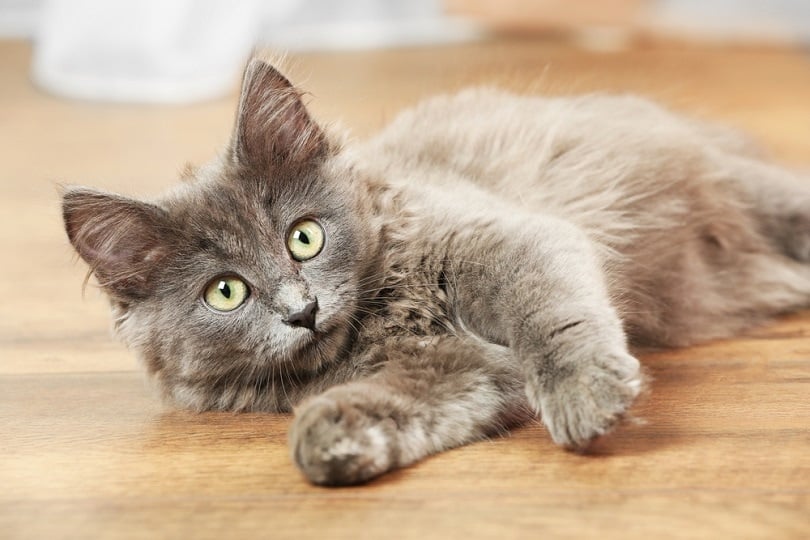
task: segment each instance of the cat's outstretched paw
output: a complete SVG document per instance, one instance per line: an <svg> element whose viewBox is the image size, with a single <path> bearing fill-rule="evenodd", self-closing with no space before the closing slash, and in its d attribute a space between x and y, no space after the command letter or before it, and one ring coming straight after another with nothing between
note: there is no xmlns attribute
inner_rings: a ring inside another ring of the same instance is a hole
<svg viewBox="0 0 810 540"><path fill-rule="evenodd" d="M312 483L323 485L347 485L365 482L391 469L395 464L395 437L396 425L392 419L375 417L351 404L340 402L321 395L304 404L297 414L290 433L290 442L295 462Z"/></svg>
<svg viewBox="0 0 810 540"><path fill-rule="evenodd" d="M537 396L536 405L541 415L542 420L556 443L576 451L584 450L591 440L608 432L624 417L629 407L642 390L643 381L638 360L628 353L606 355L597 361L581 362L549 384Z"/></svg>

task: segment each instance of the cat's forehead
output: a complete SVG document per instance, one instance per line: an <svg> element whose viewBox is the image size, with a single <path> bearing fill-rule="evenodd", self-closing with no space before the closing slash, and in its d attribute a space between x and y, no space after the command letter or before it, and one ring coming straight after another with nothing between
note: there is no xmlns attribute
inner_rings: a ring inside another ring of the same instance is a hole
<svg viewBox="0 0 810 540"><path fill-rule="evenodd" d="M172 192L164 205L176 227L181 230L189 240L206 239L215 239L220 243L235 246L244 245L248 238L265 235L274 227L272 216L267 206L268 198L265 194L228 182L199 181L186 183L179 189Z"/></svg>
<svg viewBox="0 0 810 540"><path fill-rule="evenodd" d="M344 176L335 172L335 167L314 166L305 170L253 174L220 162L192 171L187 171L185 180L173 190L165 200L165 207L178 227L195 237L220 238L225 242L239 245L284 234L293 223L305 217L318 217L341 220L351 197L340 188L335 176Z"/></svg>

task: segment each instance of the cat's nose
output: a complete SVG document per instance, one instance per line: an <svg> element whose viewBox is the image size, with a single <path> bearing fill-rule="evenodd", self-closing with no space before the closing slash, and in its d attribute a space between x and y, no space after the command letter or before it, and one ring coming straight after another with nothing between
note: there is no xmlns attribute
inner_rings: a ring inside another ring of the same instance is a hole
<svg viewBox="0 0 810 540"><path fill-rule="evenodd" d="M283 322L294 327L301 327L306 328L312 331L315 331L316 318L316 314L318 307L317 298L314 301L309 303L300 311L289 315Z"/></svg>

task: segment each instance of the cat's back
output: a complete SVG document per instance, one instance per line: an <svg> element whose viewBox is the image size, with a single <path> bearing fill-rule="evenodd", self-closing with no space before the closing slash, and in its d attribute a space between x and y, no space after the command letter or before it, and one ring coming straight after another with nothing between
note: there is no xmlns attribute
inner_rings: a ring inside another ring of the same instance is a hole
<svg viewBox="0 0 810 540"><path fill-rule="evenodd" d="M750 152L749 142L735 132L680 116L646 99L630 95L593 94L569 97L522 96L489 88L472 88L457 94L432 98L401 114L390 125L360 148L364 158L390 179L400 179L409 184L423 184L435 192L458 193L462 183L474 184L478 192L521 210L553 214L569 219L597 234L604 234L606 221L618 229L652 225L623 222L629 216L638 216L641 204L647 217L655 216L656 227L666 227L669 221L680 219L689 206L674 203L690 190L689 185L707 176L708 154ZM658 203L667 207L655 212Z"/></svg>
<svg viewBox="0 0 810 540"><path fill-rule="evenodd" d="M654 102L637 95L599 93L561 97L526 96L488 87L468 89L453 95L441 95L425 100L400 115L366 145L374 151L382 153L386 159L414 165L440 164L473 170L478 166L482 172L505 166L512 169L520 162L531 162L534 166L548 164L572 150L593 151L600 148L607 152L626 154L633 150L647 150L664 145L682 147L704 143L715 144L734 152L750 152L751 146L747 138L732 130L699 122L674 113Z"/></svg>
<svg viewBox="0 0 810 540"><path fill-rule="evenodd" d="M592 94L572 97L555 97L523 96L491 88L472 88L456 94L439 96L424 101L401 114L366 146L394 165L413 167L447 167L464 173L474 180L485 182L505 173L514 177L525 171L537 174L571 151L618 150L649 145L650 137L676 137L684 135L684 125L664 109L645 99L629 95Z"/></svg>

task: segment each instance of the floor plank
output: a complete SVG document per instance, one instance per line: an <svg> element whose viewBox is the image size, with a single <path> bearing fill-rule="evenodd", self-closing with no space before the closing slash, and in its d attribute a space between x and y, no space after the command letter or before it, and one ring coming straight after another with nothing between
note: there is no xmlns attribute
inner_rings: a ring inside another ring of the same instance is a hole
<svg viewBox="0 0 810 540"><path fill-rule="evenodd" d="M539 424L524 426L505 438L486 441L443 454L366 486L331 490L309 486L291 464L286 444L288 415L191 414L162 407L129 353L110 339L105 301L90 285L82 296L83 269L73 258L59 223L57 182L80 183L141 195L158 193L174 182L185 161L204 162L226 141L236 96L184 107L113 106L59 100L34 90L26 75L31 48L18 42L1 42L0 69L0 242L6 285L0 317L0 538L211 538L234 537L311 538L399 537L403 538L582 537L617 538L808 538L810 523L810 312L792 315L733 340L674 351L647 351L641 355L653 379L653 392L634 410L639 422L598 443L589 457L566 453L553 446ZM754 132L776 156L794 164L810 164L810 61L801 52L775 49L720 49L653 44L611 54L586 53L559 42L525 40L406 50L298 55L292 58L294 78L306 82L317 117L347 124L363 137L419 97L472 84L495 83L519 90L556 94L600 90L640 92L658 98L674 108L733 123Z"/></svg>

